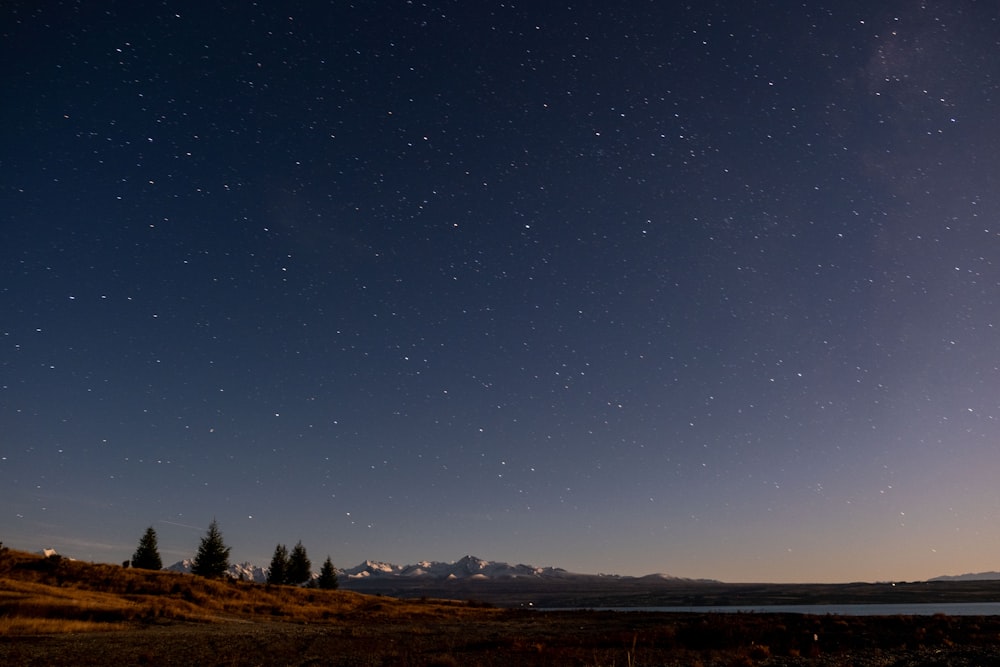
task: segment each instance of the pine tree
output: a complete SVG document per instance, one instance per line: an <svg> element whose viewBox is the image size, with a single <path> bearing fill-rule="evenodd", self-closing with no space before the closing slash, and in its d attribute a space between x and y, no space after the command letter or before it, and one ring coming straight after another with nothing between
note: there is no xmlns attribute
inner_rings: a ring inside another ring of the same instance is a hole
<svg viewBox="0 0 1000 667"><path fill-rule="evenodd" d="M309 581L312 575L311 570L311 563L307 556L306 550L300 540L292 550L289 557L287 573L287 583L298 585Z"/></svg>
<svg viewBox="0 0 1000 667"><path fill-rule="evenodd" d="M206 534L202 539L192 565L192 573L211 578L217 578L223 576L229 569L229 557L231 549L225 545L216 520L213 519Z"/></svg>
<svg viewBox="0 0 1000 667"><path fill-rule="evenodd" d="M317 584L320 589L331 590L336 590L339 586L338 578L330 557L328 555L322 566L317 580Z"/></svg>
<svg viewBox="0 0 1000 667"><path fill-rule="evenodd" d="M288 583L289 557L287 546L279 544L276 548L270 564L267 579L267 584L280 585Z"/></svg>
<svg viewBox="0 0 1000 667"><path fill-rule="evenodd" d="M162 561L158 551L156 531L150 526L139 541L137 549L133 555L131 561L131 567L153 570L158 570L162 569Z"/></svg>

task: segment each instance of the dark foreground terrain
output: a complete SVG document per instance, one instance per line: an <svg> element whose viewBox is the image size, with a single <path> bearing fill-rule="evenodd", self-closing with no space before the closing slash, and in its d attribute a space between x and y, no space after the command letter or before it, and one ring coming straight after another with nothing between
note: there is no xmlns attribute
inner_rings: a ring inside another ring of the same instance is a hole
<svg viewBox="0 0 1000 667"><path fill-rule="evenodd" d="M473 666L572 666L585 667L850 665L856 667L1000 666L1000 616L850 616L761 613L668 613L507 608L447 599L402 599L349 592L266 585L73 561L0 549L0 665L315 665L388 667ZM718 603L718 594L737 595L743 604L780 593L786 603L788 589L763 591L701 589L706 598ZM884 588L872 588L874 601L883 602Z"/></svg>
<svg viewBox="0 0 1000 667"><path fill-rule="evenodd" d="M461 619L395 620L301 624L272 621L251 622L234 620L205 623L173 623L106 632L0 638L0 665L159 665L510 666L573 665L584 666L755 665L870 666L1000 666L1000 619L993 617L853 617L763 614L662 614L638 612L537 612L528 610L465 616Z"/></svg>

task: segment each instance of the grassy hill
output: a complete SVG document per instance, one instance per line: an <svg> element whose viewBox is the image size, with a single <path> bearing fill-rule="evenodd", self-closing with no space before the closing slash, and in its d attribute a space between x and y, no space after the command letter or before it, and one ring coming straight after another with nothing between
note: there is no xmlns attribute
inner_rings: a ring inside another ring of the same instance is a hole
<svg viewBox="0 0 1000 667"><path fill-rule="evenodd" d="M467 613L479 616L495 611L453 601L406 601L347 592L264 585L226 579L214 580L187 574L126 568L117 565L85 563L55 556L47 557L5 548L0 554L0 635L40 634L122 629L131 625L171 622L266 621L285 621L301 623L334 622L341 620L431 619Z"/></svg>

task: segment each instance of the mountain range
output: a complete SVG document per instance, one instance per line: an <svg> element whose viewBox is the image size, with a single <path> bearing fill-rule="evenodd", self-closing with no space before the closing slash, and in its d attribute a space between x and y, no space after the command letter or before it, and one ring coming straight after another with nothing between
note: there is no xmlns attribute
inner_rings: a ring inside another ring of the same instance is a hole
<svg viewBox="0 0 1000 667"><path fill-rule="evenodd" d="M231 563L228 569L228 575L237 580L251 581L259 583L265 583L267 579L268 569L253 564L249 562ZM193 560L189 559L184 559L164 568L165 570L183 573L191 573L193 566Z"/></svg>
<svg viewBox="0 0 1000 667"><path fill-rule="evenodd" d="M337 570L342 587L350 588L353 582L359 584L376 580L388 581L397 580L438 582L449 581L488 581L524 579L556 581L566 581L595 578L632 580L653 579L660 581L688 581L684 579L664 574L655 574L644 577L626 577L618 575L594 575L573 573L558 567L538 567L522 564L513 565L503 562L489 561L468 555L454 562L424 561L404 566L383 562L367 560L355 566ZM266 581L269 569L246 562L230 564L229 572L232 577L261 583ZM167 567L167 570L190 573L193 561L185 559Z"/></svg>
<svg viewBox="0 0 1000 667"><path fill-rule="evenodd" d="M639 577L609 574L582 574L555 567L537 567L523 564L511 565L505 562L489 561L467 555L455 562L425 561L403 566L385 562L367 560L353 567L337 569L342 587L351 588L353 583L362 588L368 583L397 581L406 583L462 581L538 581L563 582L603 580L608 581L699 583L722 583L717 580L685 578L659 573ZM262 583L266 582L269 569L249 562L231 564L228 571L233 578ZM992 581L1000 579L1000 571L989 571L956 575L942 575L926 580L930 582ZM193 562L189 559L184 559L164 568L171 571L190 573ZM57 555L55 550L47 548L36 552L47 557Z"/></svg>

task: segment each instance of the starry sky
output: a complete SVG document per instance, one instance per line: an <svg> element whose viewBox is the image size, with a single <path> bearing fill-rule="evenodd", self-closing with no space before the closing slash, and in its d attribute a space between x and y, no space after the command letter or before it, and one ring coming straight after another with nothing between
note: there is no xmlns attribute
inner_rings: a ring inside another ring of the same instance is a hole
<svg viewBox="0 0 1000 667"><path fill-rule="evenodd" d="M1000 12L988 1L624 2L109 2L4 2L0 10L0 231L0 540L10 546L114 563L129 557L147 526L155 526L165 563L191 556L213 517L238 561L268 562L276 544L302 540L314 562L454 560L466 555L588 572L708 577L731 581L876 581L1000 569L1000 58Z"/></svg>

